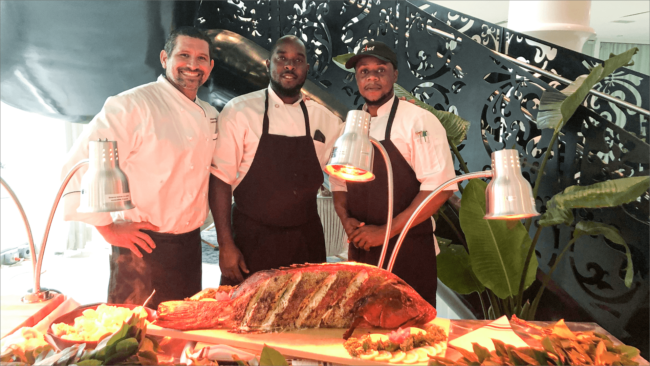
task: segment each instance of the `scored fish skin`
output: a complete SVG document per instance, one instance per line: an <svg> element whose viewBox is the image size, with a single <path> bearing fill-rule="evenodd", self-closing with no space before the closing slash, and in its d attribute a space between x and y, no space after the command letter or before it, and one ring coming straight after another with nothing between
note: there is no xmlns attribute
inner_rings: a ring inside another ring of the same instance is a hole
<svg viewBox="0 0 650 366"><path fill-rule="evenodd" d="M294 265L290 267L257 272L232 291L229 301L170 301L159 304L157 326L183 330L200 329L230 328L238 332L261 331L281 331L305 328L350 328L347 335L357 326L392 328L424 324L435 318L436 310L405 282L393 274L375 266L351 262Z"/></svg>

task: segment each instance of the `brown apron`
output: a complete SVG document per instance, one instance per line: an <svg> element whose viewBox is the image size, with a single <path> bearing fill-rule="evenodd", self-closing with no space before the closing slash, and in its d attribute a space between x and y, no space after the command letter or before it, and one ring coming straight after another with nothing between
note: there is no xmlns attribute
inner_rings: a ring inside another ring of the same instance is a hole
<svg viewBox="0 0 650 366"><path fill-rule="evenodd" d="M426 300L434 306L436 305L437 276L436 256L433 235L433 226L431 220L427 220L411 228L407 234L395 262L393 273L409 284ZM387 188L387 173L384 159L379 150L375 147L374 155L373 172L376 178L370 182L347 182L347 199L350 216L362 222L372 225L385 225L388 207ZM420 184L413 170L396 147L389 139L399 100L395 97L386 127L385 138L381 143L386 150L390 159L393 171L394 190L393 217L405 210L420 191ZM348 254L350 260L377 265L381 254L382 246L373 247L368 251L357 248L350 243ZM387 268L388 263L399 235L392 238L389 242L386 258L383 264L383 268Z"/></svg>
<svg viewBox="0 0 650 366"><path fill-rule="evenodd" d="M232 213L232 224L234 243L241 251L250 274L243 274L247 277L259 271L300 263L320 263L326 261L326 250L323 230L317 209L317 192L323 181L323 175L311 136L308 113L304 101L300 103L305 121L306 136L292 137L269 134L268 95L267 90L263 123L263 132L252 165L242 181L233 192L234 202ZM221 285L237 285L238 281L221 276Z"/></svg>
<svg viewBox="0 0 650 366"><path fill-rule="evenodd" d="M146 306L156 310L160 302L174 300L182 300L195 294L202 290L202 255L200 231L197 227L194 231L182 234L170 234L141 230L151 237L157 247L149 254L140 249L143 258L136 257L128 248L112 246L112 253L110 257L110 275L108 293L108 303L115 304L135 304L142 305L155 289L156 293Z"/></svg>

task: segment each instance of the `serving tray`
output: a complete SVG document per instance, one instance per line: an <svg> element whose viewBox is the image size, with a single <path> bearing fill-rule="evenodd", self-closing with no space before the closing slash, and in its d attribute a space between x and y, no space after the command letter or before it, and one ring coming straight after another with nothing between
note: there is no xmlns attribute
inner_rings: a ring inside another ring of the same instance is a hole
<svg viewBox="0 0 650 366"><path fill-rule="evenodd" d="M343 346L345 340L341 338L346 329L331 329L325 328L300 330L291 332L246 334L229 333L228 330L222 329L183 331L163 328L153 324L148 326L147 333L152 335L165 336L192 341L214 344L223 344L238 348L242 348L260 353L265 344L275 349L286 357L316 360L342 364L366 365L370 363L377 364L385 364L387 363L374 362L351 357ZM450 323L450 319L436 318L430 322L441 327L448 337ZM375 329L356 329L352 337L358 337L367 333L388 333L393 330ZM447 346L444 342L442 354L444 355Z"/></svg>

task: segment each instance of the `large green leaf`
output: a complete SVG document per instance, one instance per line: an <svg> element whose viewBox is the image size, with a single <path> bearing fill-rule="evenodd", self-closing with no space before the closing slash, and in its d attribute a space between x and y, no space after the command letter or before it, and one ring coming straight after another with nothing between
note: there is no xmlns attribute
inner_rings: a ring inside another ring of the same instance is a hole
<svg viewBox="0 0 650 366"><path fill-rule="evenodd" d="M399 97L406 97L407 100L414 100L416 105L434 114L439 120L445 129L449 142L457 146L465 139L471 123L450 112L442 111L437 110L431 106L417 99L405 89L398 84L394 84L395 95Z"/></svg>
<svg viewBox="0 0 650 366"><path fill-rule="evenodd" d="M354 69L348 69L344 66L347 61L355 55L354 53L346 53L348 54L344 54L333 57L332 60L338 66L345 71L354 72Z"/></svg>
<svg viewBox="0 0 650 366"><path fill-rule="evenodd" d="M624 247L626 252L627 262L625 281L625 285L629 288L632 284L634 272L630 249L620 234L620 232L615 227L601 223L590 221L579 221L576 225L573 235L576 238L586 235L602 235L611 241Z"/></svg>
<svg viewBox="0 0 650 366"><path fill-rule="evenodd" d="M288 364L285 358L276 350L270 347L265 344L261 353L260 358L259 364L267 366L287 366Z"/></svg>
<svg viewBox="0 0 650 366"><path fill-rule="evenodd" d="M438 278L447 286L454 291L460 294L469 294L473 292L483 292L485 288L477 278L472 270L468 253L462 245L447 245L441 244L439 239L440 252L436 259L437 265Z"/></svg>
<svg viewBox="0 0 650 366"><path fill-rule="evenodd" d="M470 181L464 191L461 202L460 217L461 228L465 234L468 246L471 266L476 276L483 285L492 290L499 298L513 297L517 295L525 258L531 244L531 240L524 226L519 221L511 230L505 221L483 219L485 213L485 191L487 184L481 180L476 179ZM534 281L537 269L537 259L533 255L526 276L525 289Z"/></svg>
<svg viewBox="0 0 650 366"><path fill-rule="evenodd" d="M553 88L544 91L540 100L539 111L536 120L537 128L544 129L557 129L562 121L561 105L566 100L568 96L574 93L587 77L587 75L581 75L567 87L560 91Z"/></svg>
<svg viewBox="0 0 650 366"><path fill-rule="evenodd" d="M650 176L642 176L640 177L631 177L605 181L586 186L571 186L565 189L563 192L553 196L547 205L547 210L538 223L542 226L548 226L560 224L571 225L573 221L573 215L570 209L579 208L594 208L613 207L634 201L648 189L650 184Z"/></svg>
<svg viewBox="0 0 650 366"><path fill-rule="evenodd" d="M398 84L394 84L395 95L399 97L406 97L407 100L414 100L416 105L430 112L436 116L445 129L449 142L457 146L465 139L470 126L469 122L450 112L443 111L439 111L425 103L417 99L405 89ZM352 72L355 70L346 69L344 66L348 59L354 56L353 52L347 54L343 54L332 58L335 64L346 71Z"/></svg>
<svg viewBox="0 0 650 366"><path fill-rule="evenodd" d="M555 127L558 132L571 117L582 103L593 87L596 84L620 67L628 64L634 54L638 52L638 48L635 47L619 55L614 56L605 61L603 65L599 65L593 68L587 78L583 79L579 85L576 84L577 88L575 92L572 94L562 103L561 108L563 123ZM579 79L574 83L579 83Z"/></svg>

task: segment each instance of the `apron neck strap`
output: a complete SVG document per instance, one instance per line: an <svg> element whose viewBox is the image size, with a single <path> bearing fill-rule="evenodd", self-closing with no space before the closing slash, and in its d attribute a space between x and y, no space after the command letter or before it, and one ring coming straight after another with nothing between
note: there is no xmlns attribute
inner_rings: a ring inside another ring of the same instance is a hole
<svg viewBox="0 0 650 366"><path fill-rule="evenodd" d="M265 107L263 119L263 135L268 134L269 127L268 108L268 102L269 98L268 93L268 88L265 91ZM304 116L306 136L311 137L310 128L309 117L306 105L301 97L300 106Z"/></svg>
<svg viewBox="0 0 650 366"><path fill-rule="evenodd" d="M399 98L395 95L393 104L390 111L389 118L387 122L385 133L385 140L390 140L390 136L394 119L395 117L399 102Z"/></svg>

